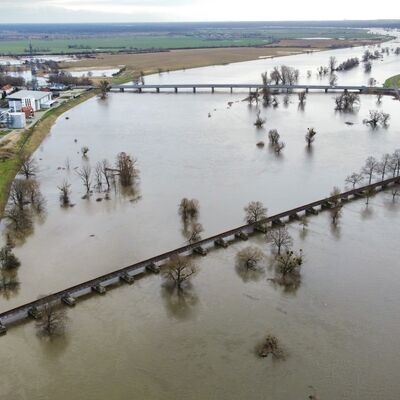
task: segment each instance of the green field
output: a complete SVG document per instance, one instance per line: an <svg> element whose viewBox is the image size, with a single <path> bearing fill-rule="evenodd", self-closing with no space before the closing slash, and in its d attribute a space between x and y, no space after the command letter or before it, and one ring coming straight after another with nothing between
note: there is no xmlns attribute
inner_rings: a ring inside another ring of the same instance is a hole
<svg viewBox="0 0 400 400"><path fill-rule="evenodd" d="M356 29L320 28L316 29L306 28L275 28L271 29L203 29L192 32L147 34L137 34L129 36L111 36L83 38L76 34L75 38L61 39L52 39L32 40L32 45L35 53L40 54L62 53L95 52L109 51L113 52L137 49L141 50L222 47L249 46L258 46L267 44L277 40L300 38L322 38L373 39L380 40L383 36L373 35L362 29ZM29 40L15 40L11 41L3 40L0 44L0 55L28 54Z"/></svg>
<svg viewBox="0 0 400 400"><path fill-rule="evenodd" d="M395 87L400 88L400 74L399 74L387 79L384 84L384 87L388 88Z"/></svg>

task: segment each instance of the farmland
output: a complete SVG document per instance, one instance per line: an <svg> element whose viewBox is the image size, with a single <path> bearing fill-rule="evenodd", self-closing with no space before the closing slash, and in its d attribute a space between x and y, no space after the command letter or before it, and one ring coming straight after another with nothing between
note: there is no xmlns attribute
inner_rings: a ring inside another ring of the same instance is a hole
<svg viewBox="0 0 400 400"><path fill-rule="evenodd" d="M163 50L169 49L239 47L256 47L275 44L282 40L306 39L325 39L348 40L352 39L373 41L382 40L385 36L373 34L364 29L328 28L280 28L276 27L264 28L257 27L253 28L199 28L192 30L178 30L174 27L164 31L129 32L110 32L106 25L102 30L94 32L81 32L74 30L61 34L34 33L36 34L8 32L0 27L3 40L0 40L0 54L7 55L21 55L29 53L29 45L31 41L34 53L39 54L66 54L108 52L129 52Z"/></svg>

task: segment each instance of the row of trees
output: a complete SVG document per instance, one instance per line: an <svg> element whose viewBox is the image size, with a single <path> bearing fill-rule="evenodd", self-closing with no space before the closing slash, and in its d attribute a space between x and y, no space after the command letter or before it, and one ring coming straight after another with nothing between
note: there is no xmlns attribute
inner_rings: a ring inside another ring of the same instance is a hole
<svg viewBox="0 0 400 400"><path fill-rule="evenodd" d="M137 159L124 152L122 152L117 155L114 167L106 158L97 163L94 171L89 163L85 162L81 167L76 170L76 174L78 175L84 186L86 193L84 197L87 198L92 193L94 189L100 192L106 192L106 194L119 183L122 188L131 187L136 184L139 177L139 171L137 167ZM58 188L60 192L59 197L62 206L70 206L71 185L65 179ZM87 160L87 154L89 150L85 145L81 151L84 159Z"/></svg>

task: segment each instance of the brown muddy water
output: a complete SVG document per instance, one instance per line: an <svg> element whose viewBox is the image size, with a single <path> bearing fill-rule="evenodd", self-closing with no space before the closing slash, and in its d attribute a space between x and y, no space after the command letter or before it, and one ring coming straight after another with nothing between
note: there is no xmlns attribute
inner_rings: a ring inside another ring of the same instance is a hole
<svg viewBox="0 0 400 400"><path fill-rule="evenodd" d="M301 284L296 292L286 293L266 279L274 276L270 268L257 280L243 280L235 270L235 255L246 243L239 243L196 260L200 269L185 300L180 302L162 288L160 276L147 276L129 287L123 286L100 297L91 297L69 312L69 328L66 337L49 342L37 339L32 322L11 329L0 341L0 398L13 399L214 399L306 399L313 385L321 399L397 399L400 388L398 376L400 325L398 321L400 272L398 268L399 204L392 204L390 191L373 197L367 210L363 199L347 205L337 230L331 228L327 212L311 218L305 235L296 223L289 226L297 248L304 248L305 258ZM177 208L182 197L199 198L204 236L243 224L243 207L251 200L261 200L273 214L328 195L334 185L344 187L344 177L360 169L368 155L379 157L400 147L399 103L387 97L378 106L375 96L361 96L361 106L351 115L334 112L334 94L309 94L304 110L299 109L296 94L287 108L281 103L277 109L259 107L267 122L264 129L254 128L257 109L241 101L246 94L117 94L111 94L105 102L93 98L59 118L35 156L41 168L37 178L47 202L45 215L35 221L33 232L14 249L22 264L18 271L19 290L0 300L1 311L184 244ZM96 193L88 200L80 199L85 191L74 169L88 162L93 167L105 157L112 162L121 150L137 156L141 179L135 193L111 193L111 200L95 201L105 193ZM278 336L288 354L285 362L256 358L254 348L269 332ZM286 147L278 158L267 146L262 150L255 146L273 128L278 129ZM390 127L373 130L361 122L372 108L391 113ZM74 208L60 208L57 187L65 178L71 183ZM313 126L319 132L311 150L307 150L304 138L307 128ZM269 251L262 235L249 241ZM89 160L83 160L79 149L89 146ZM257 60L253 66L258 75L264 70ZM183 80L186 72L175 73L175 81ZM64 169L68 158L71 169Z"/></svg>
<svg viewBox="0 0 400 400"><path fill-rule="evenodd" d="M193 279L191 289L183 301L179 302L163 290L160 277L151 275L130 286L124 286L107 293L104 297L93 297L69 311L69 328L65 337L48 343L36 337L33 322L12 329L1 341L0 385L4 398L11 399L202 399L206 398L219 399L307 399L313 385L321 399L397 399L400 388L398 377L400 353L400 326L398 318L400 272L398 266L398 224L400 205L392 205L390 193L382 193L374 197L367 211L363 199L346 205L338 230L331 230L328 212L312 217L305 235L296 223L289 226L297 248L303 248L306 260L302 270L302 283L296 292L286 293L266 280L274 274L268 267L258 280L244 281L235 268L235 254L247 243L239 243L224 250L216 250L204 258L196 258L200 273ZM287 354L286 360L258 359L253 350L268 332L278 336ZM262 235L249 242L268 251Z"/></svg>

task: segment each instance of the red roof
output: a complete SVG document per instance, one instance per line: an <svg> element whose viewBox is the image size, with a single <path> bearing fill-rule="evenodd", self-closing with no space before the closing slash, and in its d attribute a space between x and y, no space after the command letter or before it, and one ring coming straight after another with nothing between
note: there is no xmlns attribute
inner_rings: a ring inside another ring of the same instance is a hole
<svg viewBox="0 0 400 400"><path fill-rule="evenodd" d="M6 85L1 88L2 91L7 91L13 89L13 87L9 84Z"/></svg>

